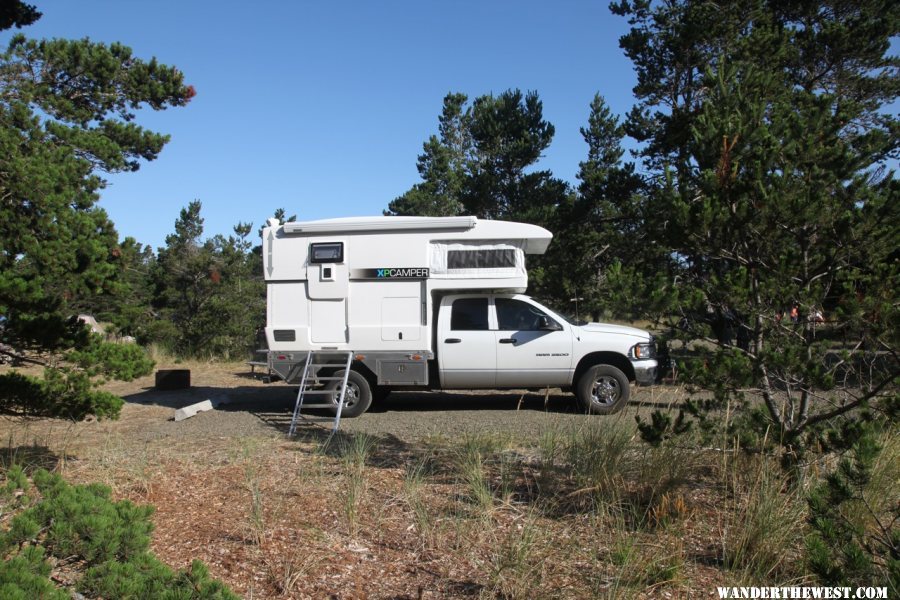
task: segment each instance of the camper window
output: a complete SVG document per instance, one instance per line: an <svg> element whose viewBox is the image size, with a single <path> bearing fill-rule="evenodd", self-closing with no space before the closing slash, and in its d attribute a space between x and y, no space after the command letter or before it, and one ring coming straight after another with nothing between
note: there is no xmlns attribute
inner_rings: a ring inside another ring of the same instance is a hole
<svg viewBox="0 0 900 600"><path fill-rule="evenodd" d="M483 268L487 269L502 268L516 268L516 251L513 249L477 249L475 250L449 250L447 254L447 267L450 269L460 269Z"/></svg>
<svg viewBox="0 0 900 600"><path fill-rule="evenodd" d="M488 298L462 298L454 301L452 305L451 322L451 330L488 330Z"/></svg>
<svg viewBox="0 0 900 600"><path fill-rule="evenodd" d="M329 263L339 263L343 262L343 242L334 242L332 243L313 243L310 247L310 263L316 264Z"/></svg>

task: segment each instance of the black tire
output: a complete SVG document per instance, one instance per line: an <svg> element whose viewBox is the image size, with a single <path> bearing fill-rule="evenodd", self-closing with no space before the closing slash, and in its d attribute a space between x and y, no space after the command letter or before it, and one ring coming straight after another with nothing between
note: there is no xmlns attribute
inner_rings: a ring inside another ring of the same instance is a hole
<svg viewBox="0 0 900 600"><path fill-rule="evenodd" d="M369 383L365 376L352 369L348 375L346 391L341 416L349 418L357 417L365 413L370 407L372 400L372 395ZM332 398L333 403L332 413L337 414L337 392L340 387L341 381L329 381L327 388L335 392ZM341 369L332 374L336 377L343 377L345 371Z"/></svg>
<svg viewBox="0 0 900 600"><path fill-rule="evenodd" d="M623 372L614 366L602 364L590 367L583 373L578 382L575 390L576 396L586 411L590 413L603 415L616 413L624 408L630 396L630 382Z"/></svg>

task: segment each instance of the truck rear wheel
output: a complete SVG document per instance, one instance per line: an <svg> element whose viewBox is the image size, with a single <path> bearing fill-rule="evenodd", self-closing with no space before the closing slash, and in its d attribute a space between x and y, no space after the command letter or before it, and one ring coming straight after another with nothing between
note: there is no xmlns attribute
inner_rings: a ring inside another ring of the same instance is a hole
<svg viewBox="0 0 900 600"><path fill-rule="evenodd" d="M594 414L613 414L624 408L630 396L630 384L628 379L620 369L610 365L601 364L588 368L580 378L575 389L577 398L587 411Z"/></svg>
<svg viewBox="0 0 900 600"><path fill-rule="evenodd" d="M343 408L341 412L342 417L352 418L360 416L368 410L372 401L372 395L368 380L361 373L351 369L348 376ZM336 415L339 398L338 397L341 381L330 381L326 388L334 392L333 399L334 406L332 412ZM343 377L345 371L341 369L333 374L337 377Z"/></svg>

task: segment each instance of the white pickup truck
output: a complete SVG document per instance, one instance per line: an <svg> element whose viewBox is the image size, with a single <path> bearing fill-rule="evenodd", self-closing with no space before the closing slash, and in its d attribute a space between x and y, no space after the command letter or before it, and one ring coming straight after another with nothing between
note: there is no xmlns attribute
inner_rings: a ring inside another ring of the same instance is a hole
<svg viewBox="0 0 900 600"><path fill-rule="evenodd" d="M441 298L437 319L437 362L441 388L518 388L553 387L572 388L586 410L600 414L612 413L622 408L629 398L629 381L651 384L656 375L655 343L649 333L632 327L596 323L577 325L527 296L519 294L473 294L450 294Z"/></svg>
<svg viewBox="0 0 900 600"><path fill-rule="evenodd" d="M263 256L267 285L267 320L268 368L289 383L301 382L336 392L342 384L346 365L350 365L342 415L352 417L365 413L373 399L389 394L392 389L571 388L587 412L606 414L620 410L629 399L631 383L649 384L655 381L657 365L654 339L648 332L630 327L595 323L578 325L523 294L527 286L525 254L543 254L552 236L547 230L530 224L480 220L473 217L363 217L281 224L271 220L263 232Z"/></svg>

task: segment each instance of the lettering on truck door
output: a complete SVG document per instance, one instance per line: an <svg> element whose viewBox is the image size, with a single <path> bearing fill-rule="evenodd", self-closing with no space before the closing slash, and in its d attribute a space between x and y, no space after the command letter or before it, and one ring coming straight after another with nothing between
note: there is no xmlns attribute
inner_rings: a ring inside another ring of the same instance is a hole
<svg viewBox="0 0 900 600"><path fill-rule="evenodd" d="M501 387L554 386L567 385L572 363L572 335L567 326L559 322L535 305L518 299L494 297L498 328L495 334L497 358L497 375L496 386Z"/></svg>

